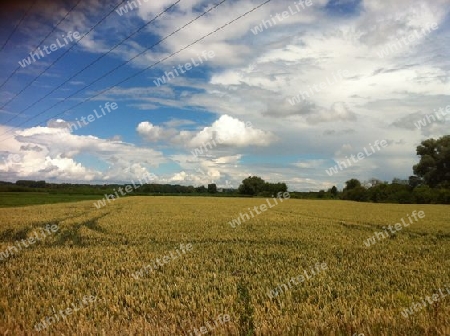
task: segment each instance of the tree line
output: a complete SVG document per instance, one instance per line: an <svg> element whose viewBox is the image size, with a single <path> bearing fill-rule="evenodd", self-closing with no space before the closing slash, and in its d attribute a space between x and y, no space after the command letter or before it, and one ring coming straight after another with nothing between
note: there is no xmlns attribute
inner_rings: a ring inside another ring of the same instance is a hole
<svg viewBox="0 0 450 336"><path fill-rule="evenodd" d="M345 187L342 193L330 190L326 193L322 191L323 198L327 194L335 198L364 202L374 202L403 203L407 204L416 203L424 204L435 203L450 204L450 134L437 139L429 139L422 141L420 145L416 147L416 152L420 159L418 163L412 167L414 175L410 176L407 180L395 179L390 183L381 181L375 178L363 183L356 179L351 179L345 182Z"/></svg>
<svg viewBox="0 0 450 336"><path fill-rule="evenodd" d="M373 178L363 183L354 178L346 181L344 189L340 192L334 185L326 191L312 192L290 192L290 198L325 199L339 199L363 202L408 203L419 203L423 204L432 203L450 204L450 134L437 139L426 139L416 148L416 152L420 159L418 163L412 167L414 175L404 180L396 178L390 183ZM250 176L243 180L238 189L228 188L219 188L213 183L200 187L153 183L142 185L130 195L204 195L229 196L254 196L269 197L274 196L279 192L286 192L288 188L285 182L270 183L257 176ZM33 191L66 194L100 195L113 193L113 190L123 185L119 184L97 185L86 184L50 183L43 181L19 180L15 183L0 181L0 191L7 192L11 191L20 192L26 192Z"/></svg>

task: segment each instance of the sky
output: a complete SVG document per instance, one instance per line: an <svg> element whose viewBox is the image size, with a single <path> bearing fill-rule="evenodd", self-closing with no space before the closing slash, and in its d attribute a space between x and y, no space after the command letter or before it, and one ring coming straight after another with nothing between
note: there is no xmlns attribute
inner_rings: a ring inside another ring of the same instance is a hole
<svg viewBox="0 0 450 336"><path fill-rule="evenodd" d="M269 182L286 182L289 191L316 191L337 186L340 190L350 178L390 181L394 178L407 179L418 160L415 148L424 140L449 134L450 106L450 28L450 0L422 1L336 0L280 1L200 0L116 1L106 5L96 0L3 2L0 8L0 180L13 182L22 179L62 183L130 183L151 172L155 182L199 186L214 182L219 187L237 187L245 177L257 175Z"/></svg>

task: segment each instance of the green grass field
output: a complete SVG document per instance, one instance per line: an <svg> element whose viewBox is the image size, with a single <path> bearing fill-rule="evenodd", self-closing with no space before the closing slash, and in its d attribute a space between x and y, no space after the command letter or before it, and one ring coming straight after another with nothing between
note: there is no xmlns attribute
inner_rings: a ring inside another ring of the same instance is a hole
<svg viewBox="0 0 450 336"><path fill-rule="evenodd" d="M103 196L99 195L90 195L68 194L53 194L42 192L0 192L0 207L13 207L29 205L46 204L52 204L70 202L76 202L86 200L94 200L99 199Z"/></svg>
<svg viewBox="0 0 450 336"><path fill-rule="evenodd" d="M450 335L450 296L439 296L436 301L421 303L427 297L450 288L450 207L443 205L402 205L359 203L338 201L286 200L232 228L228 223L256 206L266 203L264 198L159 197L130 197L120 199L100 209L95 209L93 201L40 205L0 209L0 252L4 252L18 241L32 236L33 232L50 223L59 229L40 241L0 260L0 335L200 335L202 330L215 335L433 335ZM363 242L387 225L393 225L414 212L423 210L425 217L367 248ZM95 296L95 301L57 321L54 316L89 295ZM313 275L311 269L318 263L325 263L328 268ZM192 244L192 250L182 252L179 244ZM404 309L412 307L412 315L403 316ZM230 321L219 320L220 314L229 315ZM43 321L47 323L39 333L36 326Z"/></svg>

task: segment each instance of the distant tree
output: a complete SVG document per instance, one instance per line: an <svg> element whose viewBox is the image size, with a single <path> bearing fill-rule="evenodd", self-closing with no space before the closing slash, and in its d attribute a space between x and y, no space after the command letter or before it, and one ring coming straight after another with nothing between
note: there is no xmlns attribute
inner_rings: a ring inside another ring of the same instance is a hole
<svg viewBox="0 0 450 336"><path fill-rule="evenodd" d="M343 190L342 198L347 200L351 200L363 202L368 200L369 196L366 188L362 186L360 181L356 179L351 179L345 182L346 186Z"/></svg>
<svg viewBox="0 0 450 336"><path fill-rule="evenodd" d="M413 191L413 193L415 200L415 202L419 204L428 204L433 203L434 200L435 202L435 198L433 194L433 189L426 185L416 187Z"/></svg>
<svg viewBox="0 0 450 336"><path fill-rule="evenodd" d="M333 186L329 191L332 196L335 197L337 196L338 192L337 188L335 187L337 186Z"/></svg>
<svg viewBox="0 0 450 336"><path fill-rule="evenodd" d="M374 187L378 185L382 184L384 183L380 180L375 178L372 178L368 180L369 187Z"/></svg>
<svg viewBox="0 0 450 336"><path fill-rule="evenodd" d="M421 185L423 182L421 178L417 176L409 176L408 182L409 180L409 185L411 188L415 188Z"/></svg>
<svg viewBox="0 0 450 336"><path fill-rule="evenodd" d="M368 201L368 195L367 191L364 187L360 186L356 186L356 187L349 189L345 190L343 194L343 199L350 200L358 201L360 202L364 202Z"/></svg>
<svg viewBox="0 0 450 336"><path fill-rule="evenodd" d="M264 191L265 187L265 181L261 178L257 176L250 176L242 181L242 184L239 186L238 191L241 194L254 196L263 191Z"/></svg>
<svg viewBox="0 0 450 336"><path fill-rule="evenodd" d="M211 194L217 193L217 188L216 184L208 184L208 193L213 193Z"/></svg>
<svg viewBox="0 0 450 336"><path fill-rule="evenodd" d="M43 181L25 180L17 180L16 183L17 186L23 186L33 188L45 188L46 186L46 182L42 180Z"/></svg>
<svg viewBox="0 0 450 336"><path fill-rule="evenodd" d="M382 183L377 185L376 185L368 189L368 199L371 201L376 203L385 201L388 198L389 194L389 185L386 183Z"/></svg>
<svg viewBox="0 0 450 336"><path fill-rule="evenodd" d="M324 198L325 194L325 190L320 190L318 193L317 197L321 199Z"/></svg>
<svg viewBox="0 0 450 336"><path fill-rule="evenodd" d="M345 182L346 186L343 191L349 191L358 187L361 187L361 182L359 180L355 179L351 179Z"/></svg>
<svg viewBox="0 0 450 336"><path fill-rule="evenodd" d="M394 179L393 177L392 184L408 184L408 181L403 179L398 178L395 177Z"/></svg>
<svg viewBox="0 0 450 336"><path fill-rule="evenodd" d="M207 189L206 190L205 186L201 185L203 186L196 187L195 190L197 193L206 193Z"/></svg>
<svg viewBox="0 0 450 336"><path fill-rule="evenodd" d="M417 155L421 157L419 163L413 166L413 171L415 175L422 178L427 185L433 188L438 187L450 187L450 135L446 135L436 140L431 138L423 141L416 149Z"/></svg>
<svg viewBox="0 0 450 336"><path fill-rule="evenodd" d="M271 195L275 195L280 192L285 192L287 191L287 187L286 183L271 183L265 182L267 183L264 183L263 191L269 196Z"/></svg>

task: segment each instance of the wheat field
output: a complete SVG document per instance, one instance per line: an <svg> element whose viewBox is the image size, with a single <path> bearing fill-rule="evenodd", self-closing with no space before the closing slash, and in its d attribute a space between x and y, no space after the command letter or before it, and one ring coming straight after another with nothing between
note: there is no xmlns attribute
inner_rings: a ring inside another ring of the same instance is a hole
<svg viewBox="0 0 450 336"><path fill-rule="evenodd" d="M442 205L404 205L359 203L340 201L285 200L233 227L228 223L267 201L261 198L166 197L126 197L97 210L91 201L0 209L0 335L13 335L295 335L450 335L450 243L450 207ZM368 238L415 212L423 210L423 218L368 246L363 244ZM411 315L404 314L409 307Z"/></svg>

